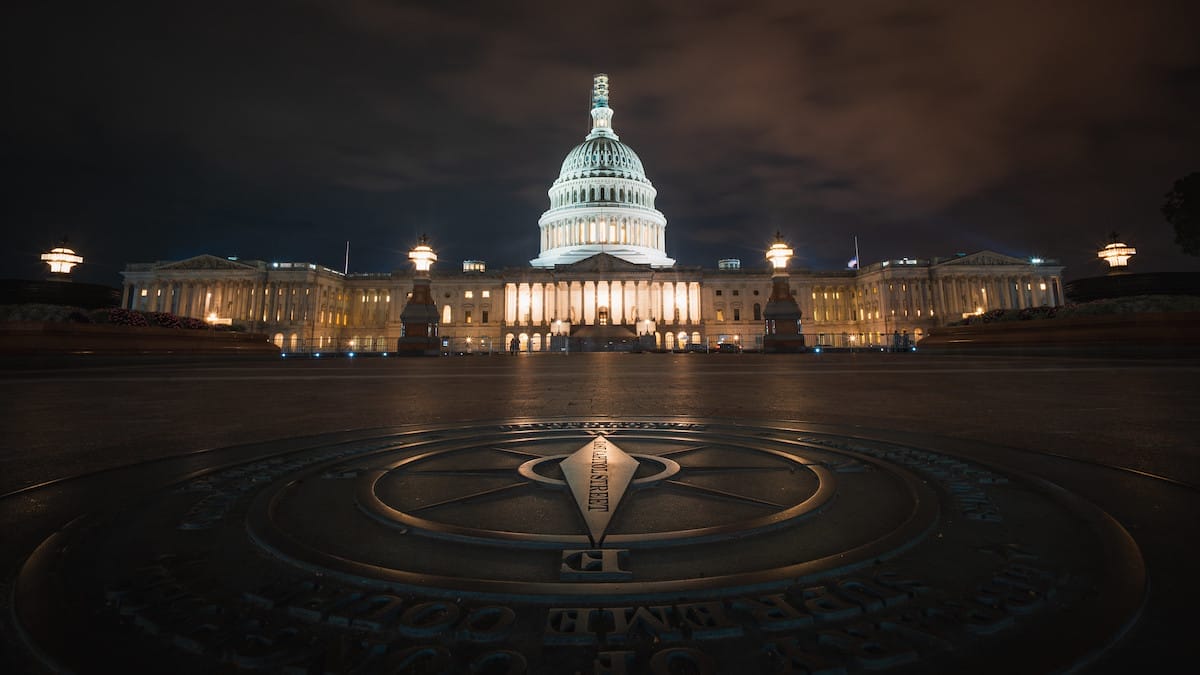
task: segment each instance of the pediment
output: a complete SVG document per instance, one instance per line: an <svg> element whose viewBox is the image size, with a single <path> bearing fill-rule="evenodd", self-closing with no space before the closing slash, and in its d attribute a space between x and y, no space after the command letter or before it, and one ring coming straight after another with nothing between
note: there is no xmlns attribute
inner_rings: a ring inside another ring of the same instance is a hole
<svg viewBox="0 0 1200 675"><path fill-rule="evenodd" d="M986 250L937 262L937 266L950 265L977 266L996 265L1028 265L1029 261Z"/></svg>
<svg viewBox="0 0 1200 675"><path fill-rule="evenodd" d="M244 271L257 269L254 265L206 254L175 262L171 262L156 266L156 270L233 270Z"/></svg>
<svg viewBox="0 0 1200 675"><path fill-rule="evenodd" d="M578 272L597 272L642 271L650 269L650 265L633 263L607 253L598 253L571 264L554 266L556 270Z"/></svg>

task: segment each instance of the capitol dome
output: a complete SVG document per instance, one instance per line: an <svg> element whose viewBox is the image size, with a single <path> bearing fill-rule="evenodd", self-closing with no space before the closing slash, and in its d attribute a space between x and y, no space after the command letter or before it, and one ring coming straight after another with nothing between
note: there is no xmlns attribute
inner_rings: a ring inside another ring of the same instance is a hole
<svg viewBox="0 0 1200 675"><path fill-rule="evenodd" d="M671 268L676 262L665 253L665 216L653 206L657 192L646 175L642 162L633 149L620 141L611 124L613 110L609 107L608 77L600 73L594 77L592 96L592 128L585 140L570 151L562 163L560 174L549 190L550 207L539 220L541 238L540 255L530 263L536 267L552 267L576 262L600 253L605 253L632 263Z"/></svg>
<svg viewBox="0 0 1200 675"><path fill-rule="evenodd" d="M587 139L575 147L563 161L559 177L555 184L580 178L601 177L618 177L648 183L641 160L632 149L615 138L604 136Z"/></svg>

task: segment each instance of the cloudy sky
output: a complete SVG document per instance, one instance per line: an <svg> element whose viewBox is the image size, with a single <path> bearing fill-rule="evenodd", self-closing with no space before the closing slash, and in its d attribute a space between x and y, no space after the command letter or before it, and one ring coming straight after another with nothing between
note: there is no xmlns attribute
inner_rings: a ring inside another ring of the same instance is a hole
<svg viewBox="0 0 1200 675"><path fill-rule="evenodd" d="M1200 260L1180 254L1158 209L1173 181L1200 168L1200 3L1156 1L1105 2L927 0L608 2L396 2L386 0L37 3L6 13L4 124L4 276L40 277L37 255L65 236L87 259L82 280L118 285L124 264L208 254L268 260L305 260L341 269L347 239L352 273L404 267L404 253L426 232L448 268L469 257L493 266L524 265L538 253L537 221L564 156L587 133L591 75L610 74L615 130L641 156L668 220L667 251L682 264L710 266L727 256L757 267L776 229L784 233L799 253L796 265L816 269L843 268L858 236L863 261L987 250L1060 259L1069 279L1103 273L1093 254L1113 230L1139 249L1140 271L1200 270Z"/></svg>

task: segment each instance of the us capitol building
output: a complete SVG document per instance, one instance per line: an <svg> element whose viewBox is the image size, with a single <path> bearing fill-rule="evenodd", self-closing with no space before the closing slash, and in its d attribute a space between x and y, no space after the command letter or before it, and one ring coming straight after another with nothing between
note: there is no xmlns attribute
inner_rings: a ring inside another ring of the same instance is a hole
<svg viewBox="0 0 1200 675"><path fill-rule="evenodd" d="M748 269L734 259L721 260L716 269L678 265L665 251L666 216L655 208L656 192L637 154L613 130L607 75L597 75L592 88L591 133L568 153L549 191L549 209L539 218L540 253L527 267L490 270L482 260L463 261L461 269L432 270L430 284L439 319L437 329L444 352L506 351L515 337L522 351L585 350L624 348L677 349L733 343L752 350L763 345L763 309L773 289L770 267ZM346 274L314 263L249 261L202 255L183 260L130 264L124 269L123 308L168 312L267 333L285 351L393 351L401 334L400 314L413 288L414 271ZM802 313L802 329L808 346L867 346L888 344L899 334L918 342L930 328L989 310L1063 304L1062 267L987 251L943 258L887 260L845 270L791 272L789 285Z"/></svg>

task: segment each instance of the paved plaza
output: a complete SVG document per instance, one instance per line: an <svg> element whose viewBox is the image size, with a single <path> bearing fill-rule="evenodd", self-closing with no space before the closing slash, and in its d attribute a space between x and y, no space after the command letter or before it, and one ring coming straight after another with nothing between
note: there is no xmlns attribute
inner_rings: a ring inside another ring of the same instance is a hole
<svg viewBox="0 0 1200 675"><path fill-rule="evenodd" d="M883 671L1152 671L1185 657L1197 601L1195 519L1200 503L1200 359L965 356L864 352L795 355L603 353L471 356L422 359L57 359L6 362L0 376L0 507L4 664L11 670L166 664L181 672L209 672L214 668L344 672L725 672ZM248 632L267 635L250 650L237 642ZM203 636L182 628L211 626Z"/></svg>

